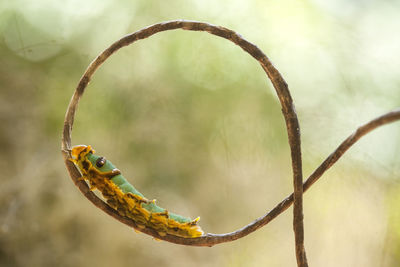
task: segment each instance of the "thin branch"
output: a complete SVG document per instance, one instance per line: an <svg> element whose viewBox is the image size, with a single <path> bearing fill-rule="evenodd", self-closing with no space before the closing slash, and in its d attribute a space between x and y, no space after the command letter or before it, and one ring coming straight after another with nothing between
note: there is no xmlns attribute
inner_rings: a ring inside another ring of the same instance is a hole
<svg viewBox="0 0 400 267"><path fill-rule="evenodd" d="M209 233L203 236L196 238L183 238L167 235L163 240L177 244L195 246L211 246L222 243L229 242L242 238L266 225L286 210L293 204L294 198L294 194L292 193L272 209L268 213L242 228L230 233L222 234L213 234ZM331 154L328 157L309 177L303 185L304 193L330 168L337 160L354 144L362 137L375 129L390 123L400 120L400 109L398 109L383 115L361 126L338 146L339 147ZM125 224L136 229L136 224L128 218L122 217L100 199L95 196L89 189L86 183L77 181L71 173L73 180L86 197L98 207L116 219ZM151 229L146 228L139 230L156 238L162 238L156 232ZM71 161L72 166L72 170L77 172L77 177L80 178L80 174ZM63 151L64 156L70 153L67 151Z"/></svg>
<svg viewBox="0 0 400 267"><path fill-rule="evenodd" d="M170 30L179 29L195 31L204 31L231 41L236 44L258 61L271 81L275 89L282 106L282 111L286 122L290 147L291 151L295 193L294 222L294 227L296 243L296 252L298 260L301 258L305 259L303 242L304 238L303 228L302 205L302 173L299 124L291 96L287 84L279 72L272 64L265 54L256 46L246 40L238 34L226 28L199 22L191 21L171 21L153 25L126 36L114 43L100 54L89 66L81 78L68 107L64 123L63 137L62 142L62 149L65 163L74 182L86 197L97 206L115 218L129 224L138 230L152 235L160 239L167 241L173 240L169 236L161 237L156 234L150 229L137 229L135 224L128 219L120 216L88 190L86 184L77 180L80 177L79 172L70 160L71 138L71 134L75 113L80 99L87 85L95 72L108 57L121 48L131 44L138 40L149 37L159 32ZM184 243L190 243L192 239L186 239Z"/></svg>
<svg viewBox="0 0 400 267"><path fill-rule="evenodd" d="M306 181L303 186L304 191L308 190L323 174L329 168L354 144L362 137L377 128L384 125L400 120L400 109L397 109L378 117L367 123L361 126L352 134L342 142L336 150L327 157L324 161L310 176Z"/></svg>
<svg viewBox="0 0 400 267"><path fill-rule="evenodd" d="M212 246L216 244L233 241L248 235L271 221L288 208L295 201L294 218L294 225L296 240L296 254L299 266L306 266L306 261L303 242L304 236L302 218L302 190L306 191L328 169L360 138L377 127L400 119L400 110L389 113L372 121L361 127L341 144L314 172L299 189L299 180L301 185L302 174L301 165L300 134L297 118L289 91L286 83L280 74L273 66L270 61L259 48L245 40L239 35L228 29L204 23L189 21L173 21L154 25L126 36L113 44L103 52L91 63L81 79L71 100L65 117L62 141L62 152L66 166L74 183L86 197L96 206L114 218L137 230L159 239L178 244L196 246ZM282 110L287 125L289 142L291 149L295 191L269 212L248 225L232 233L220 234L209 234L196 238L183 238L170 235L159 236L157 232L149 228L141 229L131 219L121 216L93 193L89 189L86 183L78 180L80 174L74 164L70 161L71 135L75 113L80 99L93 74L108 57L119 49L141 39L146 38L158 32L180 28L186 30L205 31L232 41L258 60L273 84L282 105Z"/></svg>

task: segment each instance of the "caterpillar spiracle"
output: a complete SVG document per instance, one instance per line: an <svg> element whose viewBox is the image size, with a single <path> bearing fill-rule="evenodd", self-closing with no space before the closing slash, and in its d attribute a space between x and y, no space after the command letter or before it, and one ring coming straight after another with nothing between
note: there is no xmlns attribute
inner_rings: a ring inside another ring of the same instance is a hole
<svg viewBox="0 0 400 267"><path fill-rule="evenodd" d="M155 200L149 200L127 181L118 169L108 160L101 156L97 156L90 145L79 145L73 147L71 152L72 156L72 160L79 169L82 175L81 179L88 180L91 190L98 189L106 200L108 205L115 209L120 215L132 219L140 229L147 227L157 231L160 236L164 236L167 234L187 238L201 237L204 233L201 228L197 224L200 218L199 217L193 220L167 211L167 210L156 205Z"/></svg>

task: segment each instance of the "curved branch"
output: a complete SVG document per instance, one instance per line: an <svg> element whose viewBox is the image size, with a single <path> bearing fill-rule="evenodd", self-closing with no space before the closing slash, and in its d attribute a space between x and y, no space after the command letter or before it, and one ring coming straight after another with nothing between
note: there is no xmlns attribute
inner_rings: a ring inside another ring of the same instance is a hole
<svg viewBox="0 0 400 267"><path fill-rule="evenodd" d="M392 111L374 119L367 123L361 126L352 134L343 141L334 152L329 155L321 164L309 177L306 181L303 186L303 190L306 191L322 176L324 172L328 169L354 144L362 137L377 128L384 125L400 120L400 108Z"/></svg>
<svg viewBox="0 0 400 267"><path fill-rule="evenodd" d="M73 163L69 161L71 144L71 134L74 117L78 102L84 90L95 70L114 52L120 47L130 44L125 40L132 35L128 35L103 52L96 60L92 62L81 79L69 105L64 124L64 128L62 142L62 150L65 163L72 179L75 184L80 190L92 203L111 216L123 223L127 225L152 236L159 239L178 244L196 246L212 246L221 243L233 241L243 237L266 225L280 214L290 207L294 201L294 195L293 193L282 201L274 208L266 214L244 227L234 232L223 234L207 234L201 237L195 238L184 238L168 235L164 237L159 236L156 232L149 228L141 229L130 219L122 217L94 194L89 189L86 183L78 180L80 174ZM375 119L360 127L351 135L313 172L303 185L303 190L306 191L356 142L363 136L376 128L395 121L400 120L400 110L396 110ZM256 58L258 48L248 43L251 46L246 49L252 56ZM276 73L267 72L270 78L279 83L285 84L284 79L274 78ZM130 41L145 38L141 31L134 34L136 36ZM171 24L162 30L173 29ZM221 31L230 31L222 27ZM194 23L192 22L174 22L177 23ZM152 26L144 30L151 30ZM205 24L203 27L209 25ZM236 34L231 32L239 38Z"/></svg>
<svg viewBox="0 0 400 267"><path fill-rule="evenodd" d="M230 233L222 234L213 234L209 233L201 237L188 239L168 235L165 237L166 241L178 244L196 246L211 246L222 243L233 241L241 238L249 234L266 225L291 206L294 200L294 194L292 193L272 209L268 213L242 228ZM398 109L383 115L361 126L340 144L338 148L331 154L320 165L309 177L303 185L304 193L330 168L333 166L336 161L354 144L362 137L375 129L390 123L400 120L400 109ZM136 228L135 224L132 220L120 216L111 208L93 194L84 182L77 182L73 179L75 183L81 190L88 199L101 209L116 219L132 227ZM159 238L158 234L150 229L146 228L141 231L156 238ZM64 155L69 153L67 151L63 151ZM79 171L76 175L80 176ZM73 167L75 166L71 163Z"/></svg>
<svg viewBox="0 0 400 267"><path fill-rule="evenodd" d="M218 235L208 234L202 237L190 239L180 238L168 235L164 237L159 236L155 231L146 228L144 229L137 228L134 222L127 218L122 217L115 211L94 195L83 181L77 180L80 176L79 172L70 160L71 138L71 134L75 113L80 99L92 76L105 60L122 47L129 45L138 40L146 38L156 33L169 30L179 29L195 31L204 31L231 41L239 46L259 62L271 81L275 89L282 106L282 111L286 122L290 147L291 151L294 185L294 227L296 243L296 253L298 261L305 261L302 206L302 195L303 191L300 134L299 124L291 96L286 83L280 73L272 64L265 54L257 47L229 29L204 23L192 21L172 21L153 25L131 34L124 37L113 44L99 55L89 66L81 78L68 107L64 123L62 143L62 149L65 163L72 179L84 195L95 205L116 219L145 233L153 236L159 239L175 243L188 245L209 246L219 243L232 241L248 234L260 227L264 221L258 220L234 233Z"/></svg>

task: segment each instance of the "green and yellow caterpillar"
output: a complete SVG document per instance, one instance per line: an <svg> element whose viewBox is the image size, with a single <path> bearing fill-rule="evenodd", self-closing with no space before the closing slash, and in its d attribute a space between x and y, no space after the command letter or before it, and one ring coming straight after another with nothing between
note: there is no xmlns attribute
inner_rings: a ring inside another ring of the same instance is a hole
<svg viewBox="0 0 400 267"><path fill-rule="evenodd" d="M73 146L71 153L72 155L72 160L79 169L82 175L81 179L88 180L91 190L98 189L111 207L115 209L120 215L132 219L141 229L146 227L156 230L161 237L167 234L187 238L192 238L201 236L204 234L201 228L197 224L199 217L194 220L169 212L165 209L160 207L155 204L155 200L149 200L129 183L115 167L111 162L100 156L94 155L94 150L89 146L83 145Z"/></svg>

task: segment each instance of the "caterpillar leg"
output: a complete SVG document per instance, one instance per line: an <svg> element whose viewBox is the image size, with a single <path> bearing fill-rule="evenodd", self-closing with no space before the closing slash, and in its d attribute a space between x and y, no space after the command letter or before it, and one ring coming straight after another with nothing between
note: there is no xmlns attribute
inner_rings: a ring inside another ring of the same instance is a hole
<svg viewBox="0 0 400 267"><path fill-rule="evenodd" d="M91 182L90 181L89 186L90 191L93 191L97 188L95 184Z"/></svg>
<svg viewBox="0 0 400 267"><path fill-rule="evenodd" d="M166 232L162 232L158 231L157 233L161 236L163 237L166 236ZM157 239L155 240L159 241L161 240Z"/></svg>
<svg viewBox="0 0 400 267"><path fill-rule="evenodd" d="M143 229L146 227L144 224L137 223L138 228Z"/></svg>
<svg viewBox="0 0 400 267"><path fill-rule="evenodd" d="M88 180L89 182L89 186L91 191L95 190L96 188L96 186L91 182L90 182L89 178L85 175L83 175L76 180L81 181L83 181Z"/></svg>

